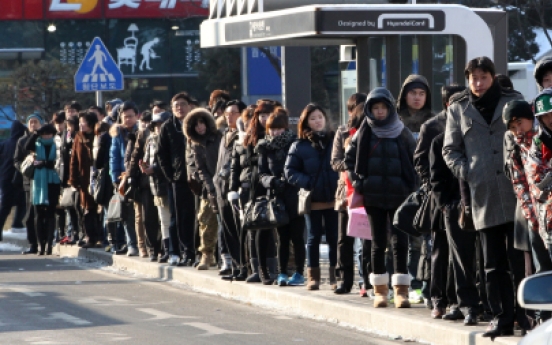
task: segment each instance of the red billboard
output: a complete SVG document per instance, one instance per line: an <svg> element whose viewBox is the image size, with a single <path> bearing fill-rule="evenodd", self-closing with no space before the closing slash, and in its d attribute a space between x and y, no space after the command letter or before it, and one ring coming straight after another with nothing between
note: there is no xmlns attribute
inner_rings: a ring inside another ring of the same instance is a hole
<svg viewBox="0 0 552 345"><path fill-rule="evenodd" d="M203 0L49 0L45 1L39 0L0 0L0 20L29 20L52 19L101 19L146 18L186 18L192 16L207 16L209 11L209 0Z"/></svg>

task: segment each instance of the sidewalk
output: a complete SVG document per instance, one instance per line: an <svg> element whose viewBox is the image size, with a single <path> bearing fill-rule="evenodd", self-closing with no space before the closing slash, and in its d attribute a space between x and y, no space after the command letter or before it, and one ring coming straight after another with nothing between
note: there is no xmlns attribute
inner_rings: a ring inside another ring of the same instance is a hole
<svg viewBox="0 0 552 345"><path fill-rule="evenodd" d="M172 267L165 264L152 263L147 259L123 256L114 256L100 249L82 249L75 246L58 245L54 249L54 253L62 257L77 257L100 261L119 269L138 273L156 279L174 281L188 286L196 291L274 309L304 317L330 322L378 335L436 345L489 345L493 344L515 345L521 338L517 331L518 336L497 338L494 343L490 339L480 337L487 325L483 323L477 327L465 327L462 323L431 319L429 310L422 304L412 305L411 309L396 309L392 306L384 309L374 309L369 299L359 297L358 287L349 295L334 295L324 278L320 291L310 292L303 287L283 287L222 281L218 275L218 270L200 271L190 267ZM15 234L4 232L4 241L23 247L27 246L24 234ZM327 269L322 269L327 278Z"/></svg>

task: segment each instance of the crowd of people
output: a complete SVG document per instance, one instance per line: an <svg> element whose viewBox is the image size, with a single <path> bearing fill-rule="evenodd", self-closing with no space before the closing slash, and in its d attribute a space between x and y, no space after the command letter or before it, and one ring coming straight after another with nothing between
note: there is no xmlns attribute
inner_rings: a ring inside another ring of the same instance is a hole
<svg viewBox="0 0 552 345"><path fill-rule="evenodd" d="M289 127L289 113L278 101L262 99L251 105L231 99L227 91L214 90L205 108L187 92L176 93L169 104L159 101L141 113L132 101L115 100L85 109L73 101L48 121L39 113L29 115L25 125L14 121L10 139L0 145L0 225L4 223L12 207L17 207L11 228L26 228L30 247L23 254L51 255L54 242L90 248L100 247L116 255L138 256L174 266L193 266L202 271L218 266L222 280L290 286L305 285L308 290L319 290L321 282L320 245L324 238L329 250L329 283L336 294L351 293L355 279L355 265L360 276L360 296L372 298L374 307L408 308L413 303L425 303L433 319L460 320L467 326L490 321L484 337L512 335L515 323L525 333L552 315L522 309L514 296L521 279L534 273L552 270L550 230L552 226L552 99L552 59L541 60L535 70L536 81L543 90L531 105L508 83L508 79L497 75L492 61L484 56L469 61L464 71L469 86L448 85L442 87L442 111L436 115L431 109L431 87L423 76L413 74L404 81L397 102L389 90L378 86L368 94L356 93L347 100L348 122L334 131L324 107L309 103L300 114L296 131ZM399 227L393 219L411 195L422 192L428 197L430 222L416 234ZM286 215L276 228L254 229L250 227L252 204L280 200ZM362 240L348 235L352 207L362 210L369 221L370 237Z"/></svg>

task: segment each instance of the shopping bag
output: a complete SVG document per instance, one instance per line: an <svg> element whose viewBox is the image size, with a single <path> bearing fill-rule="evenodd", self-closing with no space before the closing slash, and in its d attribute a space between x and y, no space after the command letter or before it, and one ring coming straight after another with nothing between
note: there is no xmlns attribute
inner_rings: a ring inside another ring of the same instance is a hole
<svg viewBox="0 0 552 345"><path fill-rule="evenodd" d="M124 197L118 193L114 193L109 203L107 215L107 222L109 223L114 222L118 222L123 221L123 207Z"/></svg>
<svg viewBox="0 0 552 345"><path fill-rule="evenodd" d="M349 209L348 213L349 215L348 229L347 236L354 237L362 239L370 240L372 239L370 223L364 207L358 207L360 208Z"/></svg>

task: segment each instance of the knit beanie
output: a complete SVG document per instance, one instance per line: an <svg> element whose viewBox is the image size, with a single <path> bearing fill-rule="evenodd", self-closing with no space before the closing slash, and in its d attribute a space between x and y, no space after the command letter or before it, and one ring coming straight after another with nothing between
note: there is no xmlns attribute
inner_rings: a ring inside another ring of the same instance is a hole
<svg viewBox="0 0 552 345"><path fill-rule="evenodd" d="M44 120L40 114L41 113L35 112L34 112L27 117L26 121L27 125L31 119L34 118L38 119L39 123L42 125L44 124Z"/></svg>
<svg viewBox="0 0 552 345"><path fill-rule="evenodd" d="M502 117L505 124L507 128L511 121L515 119L525 118L529 120L534 121L535 116L532 110L531 106L528 102L520 100L515 100L507 103L503 108Z"/></svg>

